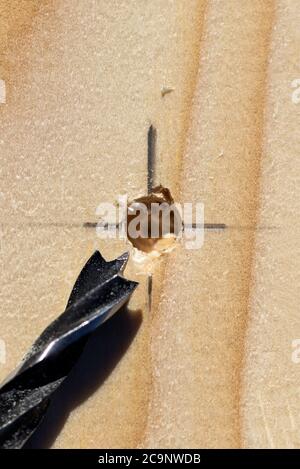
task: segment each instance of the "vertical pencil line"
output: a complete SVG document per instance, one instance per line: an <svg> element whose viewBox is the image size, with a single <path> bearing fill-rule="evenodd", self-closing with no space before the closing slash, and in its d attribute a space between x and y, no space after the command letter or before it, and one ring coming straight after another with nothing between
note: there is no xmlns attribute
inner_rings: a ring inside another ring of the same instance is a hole
<svg viewBox="0 0 300 469"><path fill-rule="evenodd" d="M148 140L147 163L147 189L149 195L152 191L154 185L155 175L156 152L157 131L153 125L152 124L149 128L148 133Z"/></svg>

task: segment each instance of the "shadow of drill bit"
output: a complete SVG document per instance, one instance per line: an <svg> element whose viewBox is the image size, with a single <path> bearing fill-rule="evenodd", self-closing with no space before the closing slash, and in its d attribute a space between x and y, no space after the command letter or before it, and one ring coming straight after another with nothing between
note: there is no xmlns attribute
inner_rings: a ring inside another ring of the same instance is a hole
<svg viewBox="0 0 300 469"><path fill-rule="evenodd" d="M26 444L25 449L33 449L50 448L53 444L65 424L68 417L72 410L81 404L94 393L107 378L113 370L127 350L132 342L142 322L142 314L140 310L136 311L129 311L125 306L113 317L99 328L90 338L78 362L75 366L59 389L53 396L50 406L44 419L40 426Z"/></svg>

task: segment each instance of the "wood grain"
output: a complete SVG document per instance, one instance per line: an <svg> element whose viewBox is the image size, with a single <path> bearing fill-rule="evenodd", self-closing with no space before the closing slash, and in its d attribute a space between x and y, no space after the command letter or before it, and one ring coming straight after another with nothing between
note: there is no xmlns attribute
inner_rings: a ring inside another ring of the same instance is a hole
<svg viewBox="0 0 300 469"><path fill-rule="evenodd" d="M109 259L132 247L122 241L100 240L93 229L83 228L84 222L95 222L97 205L126 193L130 199L147 193L147 132L151 123L158 131L156 183L169 187L177 202L204 202L206 223L226 223L227 230L206 232L203 248L194 252L179 244L175 250L151 263L153 278L152 308L149 312L146 269L131 259L126 274L141 284L130 305L129 318L107 329L107 339L97 335L72 379L54 406L35 445L59 447L295 447L299 445L298 425L299 401L297 365L291 361L291 343L298 335L299 247L299 222L298 107L292 100L291 82L299 77L299 9L296 0L187 0L114 0L110 2L92 0L0 1L0 76L7 84L6 104L0 104L1 212L1 339L6 343L6 363L0 365L0 376L4 378L18 362L38 334L64 307L68 294L83 263L96 247ZM105 354L113 356L108 364L102 359ZM173 90L167 94L161 93L165 87Z"/></svg>

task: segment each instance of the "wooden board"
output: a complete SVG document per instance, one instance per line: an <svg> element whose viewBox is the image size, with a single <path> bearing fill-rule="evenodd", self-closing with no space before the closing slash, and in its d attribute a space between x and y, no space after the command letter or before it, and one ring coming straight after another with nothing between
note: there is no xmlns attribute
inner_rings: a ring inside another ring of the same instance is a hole
<svg viewBox="0 0 300 469"><path fill-rule="evenodd" d="M119 194L127 194L130 199L147 192L147 133L150 123L158 129L156 181L169 188L177 202L204 202L206 223L226 223L226 230L206 231L204 245L200 250L187 250L181 245L152 263L153 283L152 306L149 312L146 269L131 259L125 275L141 282L130 304L131 315L106 328L106 338L99 332L51 412L35 445L58 447L299 447L298 417L300 405L298 387L300 366L292 361L292 342L299 337L299 199L298 129L299 109L296 79L300 78L299 29L300 12L296 0L187 0L134 0L105 2L101 0L10 0L0 0L0 79L5 82L6 100L0 105L1 211L1 344L5 346L5 359L0 364L0 378L4 378L17 364L34 339L55 316L62 311L80 267L96 248L109 260L132 247L121 240L99 240L94 229L83 228L84 223L97 220L96 210L100 202L114 202ZM173 90L162 97L164 87Z"/></svg>

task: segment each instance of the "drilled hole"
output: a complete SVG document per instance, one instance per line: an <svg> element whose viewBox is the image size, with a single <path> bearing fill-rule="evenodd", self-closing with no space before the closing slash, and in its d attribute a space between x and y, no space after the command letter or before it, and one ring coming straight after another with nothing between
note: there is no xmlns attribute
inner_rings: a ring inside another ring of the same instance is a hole
<svg viewBox="0 0 300 469"><path fill-rule="evenodd" d="M135 199L128 205L127 224L127 235L132 245L141 251L149 253L154 250L161 251L167 250L174 244L175 240L182 228L182 221L178 210L175 205L169 189L157 185L150 194Z"/></svg>

